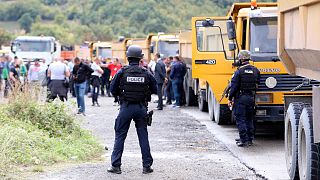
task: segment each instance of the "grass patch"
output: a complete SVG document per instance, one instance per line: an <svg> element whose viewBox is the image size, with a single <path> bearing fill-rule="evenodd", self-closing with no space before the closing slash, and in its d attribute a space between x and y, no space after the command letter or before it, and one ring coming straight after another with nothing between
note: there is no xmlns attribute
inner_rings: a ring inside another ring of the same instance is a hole
<svg viewBox="0 0 320 180"><path fill-rule="evenodd" d="M68 108L63 102L41 103L34 100L22 92L20 95L15 94L14 98L10 99L8 104L0 106L0 179L7 174L16 173L22 167L31 167L32 171L37 172L43 171L43 166L48 166L60 162L79 162L86 161L101 155L103 149L92 135L88 131L82 130L72 114L68 113Z"/></svg>

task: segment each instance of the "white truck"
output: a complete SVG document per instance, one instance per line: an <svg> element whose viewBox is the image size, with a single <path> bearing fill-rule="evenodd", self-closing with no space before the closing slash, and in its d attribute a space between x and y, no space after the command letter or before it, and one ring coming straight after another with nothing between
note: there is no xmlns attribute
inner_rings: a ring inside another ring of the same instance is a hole
<svg viewBox="0 0 320 180"><path fill-rule="evenodd" d="M21 59L22 59L26 62L30 60L32 61L35 59L44 59L46 63L46 64L50 64L55 58L60 58L61 56L61 46L59 42L53 37L47 36L19 36L12 42L11 47L11 55L12 57L16 56Z"/></svg>
<svg viewBox="0 0 320 180"><path fill-rule="evenodd" d="M320 13L320 0L279 0L279 36L278 41L279 55L287 70L292 74L306 77L296 89L302 88L308 85L313 85L313 89L312 93L299 96L289 96L285 97L285 102L288 107L286 112L285 121L285 152L288 172L291 179L314 180L320 179L320 90L319 83L320 79L320 25L319 21Z"/></svg>

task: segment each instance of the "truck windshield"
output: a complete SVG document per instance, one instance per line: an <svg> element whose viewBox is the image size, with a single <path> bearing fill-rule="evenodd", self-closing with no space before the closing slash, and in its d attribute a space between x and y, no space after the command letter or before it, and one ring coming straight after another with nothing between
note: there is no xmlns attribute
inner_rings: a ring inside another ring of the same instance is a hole
<svg viewBox="0 0 320 180"><path fill-rule="evenodd" d="M251 18L250 30L250 50L254 55L261 56L270 56L272 54L276 54L277 52L277 17L259 17L257 18ZM265 59L266 60L269 58Z"/></svg>
<svg viewBox="0 0 320 180"><path fill-rule="evenodd" d="M51 42L49 41L16 41L17 47L17 52L51 52Z"/></svg>
<svg viewBox="0 0 320 180"><path fill-rule="evenodd" d="M99 52L98 57L107 58L112 58L112 52L111 48L107 47L99 47Z"/></svg>
<svg viewBox="0 0 320 180"><path fill-rule="evenodd" d="M177 41L159 41L159 53L164 57L174 56L176 55L178 50L179 50L179 42Z"/></svg>

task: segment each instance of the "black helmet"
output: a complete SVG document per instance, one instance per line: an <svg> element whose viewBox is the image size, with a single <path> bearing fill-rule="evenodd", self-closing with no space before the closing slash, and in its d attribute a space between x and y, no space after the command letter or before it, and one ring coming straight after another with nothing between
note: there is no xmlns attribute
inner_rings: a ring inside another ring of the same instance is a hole
<svg viewBox="0 0 320 180"><path fill-rule="evenodd" d="M127 49L126 56L129 58L133 58L142 59L144 55L142 52L142 50L140 46L136 45L131 45L130 47L129 45L128 51Z"/></svg>

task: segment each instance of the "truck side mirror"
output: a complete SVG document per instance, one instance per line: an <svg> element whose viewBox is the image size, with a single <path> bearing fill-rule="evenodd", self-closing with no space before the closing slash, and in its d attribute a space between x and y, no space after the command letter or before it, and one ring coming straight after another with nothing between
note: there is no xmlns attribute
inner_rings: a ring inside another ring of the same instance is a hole
<svg viewBox="0 0 320 180"><path fill-rule="evenodd" d="M229 51L235 51L237 47L236 46L235 42L231 41L230 41L228 45L229 45Z"/></svg>
<svg viewBox="0 0 320 180"><path fill-rule="evenodd" d="M152 44L150 47L150 53L154 53L154 46Z"/></svg>
<svg viewBox="0 0 320 180"><path fill-rule="evenodd" d="M52 53L56 52L57 50L57 45L58 44L54 43L53 52Z"/></svg>
<svg viewBox="0 0 320 180"><path fill-rule="evenodd" d="M14 55L16 52L17 48L17 44L15 43L11 43L11 51Z"/></svg>
<svg viewBox="0 0 320 180"><path fill-rule="evenodd" d="M236 39L236 34L235 25L232 19L230 18L227 22L227 26L228 38L229 40L233 40Z"/></svg>
<svg viewBox="0 0 320 180"><path fill-rule="evenodd" d="M202 26L205 27L213 27L214 25L214 20L210 19L205 19L207 20L202 21Z"/></svg>

